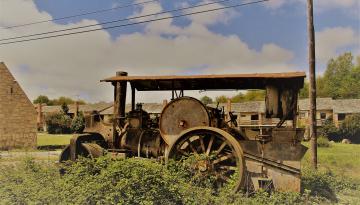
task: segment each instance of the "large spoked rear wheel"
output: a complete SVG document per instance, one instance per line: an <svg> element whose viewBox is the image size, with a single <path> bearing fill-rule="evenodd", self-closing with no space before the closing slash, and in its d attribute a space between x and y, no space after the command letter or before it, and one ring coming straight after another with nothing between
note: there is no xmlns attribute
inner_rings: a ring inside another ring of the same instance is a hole
<svg viewBox="0 0 360 205"><path fill-rule="evenodd" d="M243 183L244 161L243 154L240 144L234 137L222 130L215 128L209 128L205 129L198 129L187 132L176 141L169 149L168 159L172 159L184 164L196 177L201 177L205 180L211 180L214 188L218 189L224 186L237 192Z"/></svg>

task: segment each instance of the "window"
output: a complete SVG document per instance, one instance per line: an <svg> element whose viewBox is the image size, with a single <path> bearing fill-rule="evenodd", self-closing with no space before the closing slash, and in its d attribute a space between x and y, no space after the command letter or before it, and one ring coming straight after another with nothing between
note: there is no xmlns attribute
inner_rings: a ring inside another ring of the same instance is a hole
<svg viewBox="0 0 360 205"><path fill-rule="evenodd" d="M257 114L255 115L251 115L251 120L259 120L259 116Z"/></svg>
<svg viewBox="0 0 360 205"><path fill-rule="evenodd" d="M320 113L320 119L326 119L326 113Z"/></svg>
<svg viewBox="0 0 360 205"><path fill-rule="evenodd" d="M341 121L345 119L346 115L343 113L339 113L338 116L338 121Z"/></svg>
<svg viewBox="0 0 360 205"><path fill-rule="evenodd" d="M245 118L246 116L247 115L241 114L241 118Z"/></svg>
<svg viewBox="0 0 360 205"><path fill-rule="evenodd" d="M306 113L304 112L300 112L300 118L305 118L306 117Z"/></svg>

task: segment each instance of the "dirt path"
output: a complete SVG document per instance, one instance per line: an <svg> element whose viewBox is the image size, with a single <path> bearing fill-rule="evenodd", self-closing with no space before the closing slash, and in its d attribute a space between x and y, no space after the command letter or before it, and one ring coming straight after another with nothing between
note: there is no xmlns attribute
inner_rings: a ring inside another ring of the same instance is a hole
<svg viewBox="0 0 360 205"><path fill-rule="evenodd" d="M25 158L29 157L33 158L37 161L47 160L50 161L57 161L61 152L60 150L58 151L0 151L0 163L6 163L6 164L23 160Z"/></svg>

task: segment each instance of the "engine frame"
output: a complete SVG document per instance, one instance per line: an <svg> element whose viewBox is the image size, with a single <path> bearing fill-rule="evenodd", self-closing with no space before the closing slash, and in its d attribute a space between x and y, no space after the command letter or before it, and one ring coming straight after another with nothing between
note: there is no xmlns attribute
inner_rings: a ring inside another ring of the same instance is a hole
<svg viewBox="0 0 360 205"><path fill-rule="evenodd" d="M244 161L244 176L241 176L241 187L247 189L271 188L282 191L300 191L301 185L301 160L308 148L300 144L305 130L296 127L297 105L297 98L299 91L303 86L305 74L301 72L289 73L215 75L193 76L127 76L127 72L117 72L115 76L101 81L111 82L114 87L114 113L112 123L104 123L97 112L86 118L86 135L74 136L69 145L61 155L60 161L71 160L76 160L78 156L86 154L92 157L97 157L106 150L114 156L132 156L165 159L169 158L173 149L182 138L193 131L200 130L217 133L224 136L235 147L240 147L241 153L237 157ZM223 110L207 107L194 98L184 97L184 90L233 90L236 89L266 89L266 117L277 117L281 119L276 127L257 126L258 133L254 135L247 134L248 130L253 128L239 127L234 123L231 113L225 114ZM141 104L136 104L136 90L142 91L163 90L169 90L172 94L171 101L163 108L159 123L151 121L148 113L142 109ZM125 110L127 83L131 84L131 111L126 114ZM180 102L175 110L180 110L178 114L171 115L172 111L167 114L167 110L171 109ZM282 127L286 120L292 120L292 127ZM187 108L188 104L190 112L198 111L185 116Z"/></svg>

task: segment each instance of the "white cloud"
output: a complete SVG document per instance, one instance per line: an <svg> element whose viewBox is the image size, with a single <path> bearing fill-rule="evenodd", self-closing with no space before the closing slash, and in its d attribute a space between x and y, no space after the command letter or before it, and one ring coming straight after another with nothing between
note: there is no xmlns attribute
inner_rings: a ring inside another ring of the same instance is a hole
<svg viewBox="0 0 360 205"><path fill-rule="evenodd" d="M281 7L286 3L288 3L288 1L284 0L271 0L269 1L264 4L265 6L266 7L272 9L277 9Z"/></svg>
<svg viewBox="0 0 360 205"><path fill-rule="evenodd" d="M359 12L359 0L314 0L313 2L315 11L322 11L336 9L347 9L347 11L351 10L351 12L355 11ZM266 8L274 9L278 9L287 4L296 4L300 3L303 4L307 4L307 0L270 0L264 4Z"/></svg>
<svg viewBox="0 0 360 205"><path fill-rule="evenodd" d="M231 19L238 15L238 11L237 13L234 9L227 9L225 10L219 10L212 12L195 15L188 16L188 17L192 22L197 23L204 25L210 25L218 23L226 23ZM224 7L224 5L218 3L214 3L207 6L202 7L198 7L191 9L186 10L184 13L189 13L198 12L211 9L215 9ZM207 3L211 3L214 1L208 0L204 0L198 3L198 5L207 4Z"/></svg>
<svg viewBox="0 0 360 205"><path fill-rule="evenodd" d="M316 51L317 59L322 63L326 63L330 59L337 55L343 49L350 50L359 48L360 44L360 34L355 32L352 28L348 27L336 27L332 28L327 28L319 32L316 32Z"/></svg>
<svg viewBox="0 0 360 205"><path fill-rule="evenodd" d="M206 27L212 22L196 19L192 19L191 25L184 27L174 26L171 20L146 24L145 33L133 33L119 36L113 41L108 32L103 31L31 42L1 46L0 53L0 61L4 61L13 72L29 96L33 98L40 94L44 94L50 97L64 96L74 96L79 94L91 101L108 100L112 100L112 87L108 84L99 82L100 79L113 75L115 71L122 70L128 71L130 75L157 75L187 73L214 73L269 72L288 71L291 66L289 62L294 58L292 52L272 43L265 44L259 51L252 49L236 35L224 36L211 31ZM32 1L22 0L7 0L1 2L2 6L7 8L6 16L2 12L2 24L10 25L15 22L20 23L49 18L49 14L38 11ZM53 23L39 26L45 30L54 30L96 23L96 21L85 20L72 25L60 25ZM24 29L3 31L2 37L20 35L24 34L26 27ZM162 8L153 5L149 9L146 4L140 12L152 12L162 10ZM151 101L160 101L162 97L158 94L149 96L144 100ZM13 15L12 10L24 14L21 18ZM212 21L218 22L219 15L212 18ZM21 68L24 64L29 68L26 72Z"/></svg>

